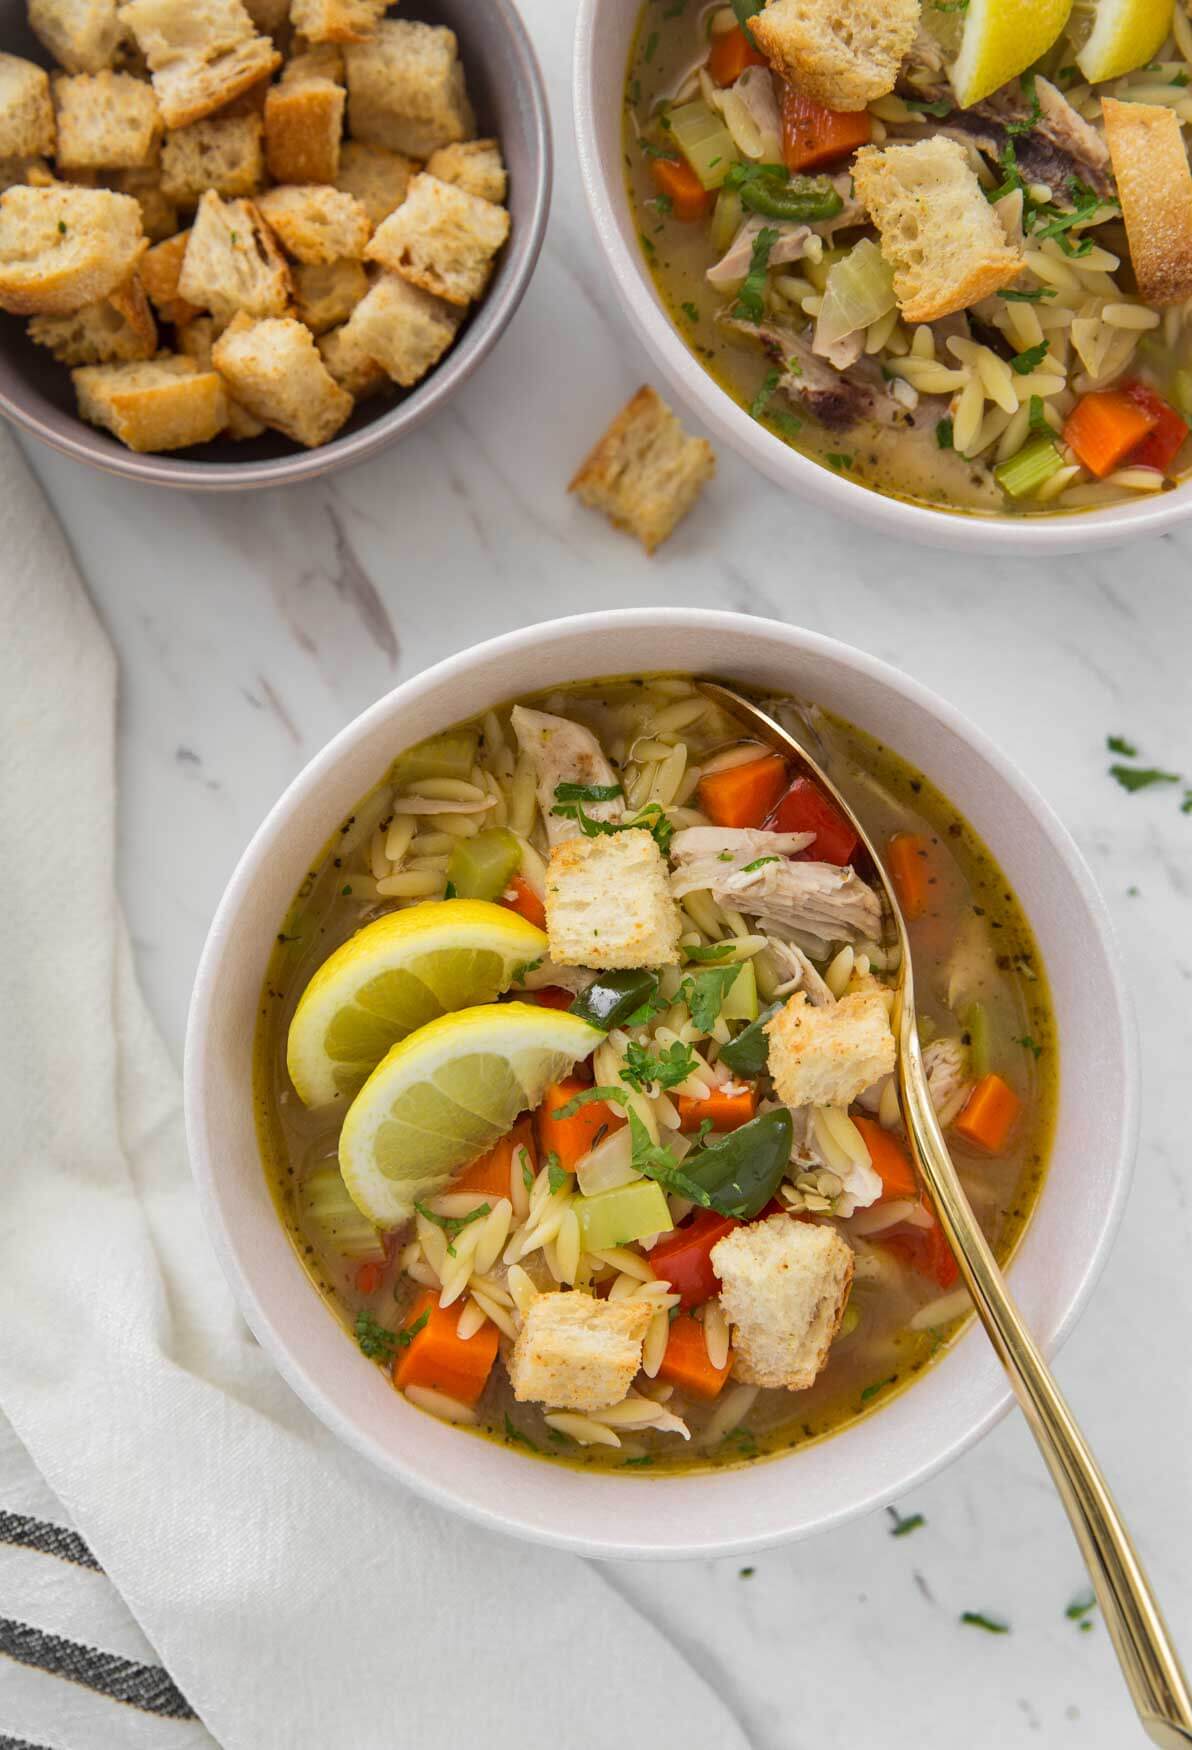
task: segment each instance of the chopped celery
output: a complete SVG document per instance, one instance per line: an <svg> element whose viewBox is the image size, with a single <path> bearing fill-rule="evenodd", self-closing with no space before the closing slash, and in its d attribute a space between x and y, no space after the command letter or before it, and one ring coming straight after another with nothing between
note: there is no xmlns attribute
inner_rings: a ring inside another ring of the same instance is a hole
<svg viewBox="0 0 1192 1750"><path fill-rule="evenodd" d="M743 1020L747 1022L756 1021L758 1014L758 996L755 972L751 959L740 963L740 968L721 1004L720 1017L726 1021Z"/></svg>
<svg viewBox="0 0 1192 1750"><path fill-rule="evenodd" d="M733 140L721 116L699 98L669 111L670 133L704 188L710 190L720 187L738 156Z"/></svg>
<svg viewBox="0 0 1192 1750"><path fill-rule="evenodd" d="M457 841L449 857L447 877L459 897L486 900L496 900L506 888L520 865L522 852L520 843L513 833L503 828L489 828L481 831L470 838Z"/></svg>
<svg viewBox="0 0 1192 1750"><path fill-rule="evenodd" d="M359 1211L349 1195L338 1167L333 1164L314 1170L302 1186L301 1199L306 1215L325 1235L329 1245L348 1258L382 1260L385 1256L385 1249L376 1230Z"/></svg>
<svg viewBox="0 0 1192 1750"><path fill-rule="evenodd" d="M403 753L394 761L390 775L393 782L403 784L430 778L470 779L478 747L478 731L465 729L449 731L430 738Z"/></svg>
<svg viewBox="0 0 1192 1750"><path fill-rule="evenodd" d="M974 1001L964 1012L961 1018L969 1039L971 1068L975 1078L980 1079L989 1074L992 1069L990 1028L987 1010L982 1002Z"/></svg>
<svg viewBox="0 0 1192 1750"><path fill-rule="evenodd" d="M718 194L709 230L709 243L714 254L719 258L728 250L742 222L743 210L739 194L730 188L722 187Z"/></svg>
<svg viewBox="0 0 1192 1750"><path fill-rule="evenodd" d="M1186 420L1192 421L1192 370L1180 369L1175 372L1172 387L1172 397L1177 409Z"/></svg>
<svg viewBox="0 0 1192 1750"><path fill-rule="evenodd" d="M994 476L1005 492L1013 498L1029 497L1064 464L1052 438L1039 433L1028 441L1016 454L994 468Z"/></svg>
<svg viewBox="0 0 1192 1750"><path fill-rule="evenodd" d="M607 1249L671 1229L673 1225L663 1189L654 1181L642 1179L618 1188L607 1190L590 1197L579 1196L574 1203L580 1226L584 1248L589 1251Z"/></svg>
<svg viewBox="0 0 1192 1750"><path fill-rule="evenodd" d="M891 310L895 303L892 271L873 240L866 238L859 241L843 259L833 264L829 272L815 333L816 348L831 346L858 330L867 328Z"/></svg>

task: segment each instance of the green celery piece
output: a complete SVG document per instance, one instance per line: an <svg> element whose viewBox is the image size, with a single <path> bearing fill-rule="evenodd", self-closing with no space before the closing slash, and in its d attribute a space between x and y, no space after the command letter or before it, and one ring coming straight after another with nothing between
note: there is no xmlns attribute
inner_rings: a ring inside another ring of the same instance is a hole
<svg viewBox="0 0 1192 1750"><path fill-rule="evenodd" d="M575 1202L584 1248L590 1251L606 1249L671 1229L673 1225L664 1193L660 1185L651 1180L644 1179L588 1197L580 1196Z"/></svg>
<svg viewBox="0 0 1192 1750"><path fill-rule="evenodd" d="M336 1164L316 1168L301 1185L300 1202L309 1220L322 1231L331 1247L348 1258L383 1261L387 1252L376 1230L352 1201Z"/></svg>
<svg viewBox="0 0 1192 1750"><path fill-rule="evenodd" d="M979 1080L990 1073L992 1066L991 1040L988 1013L984 1004L975 1000L964 1012L961 1018L970 1041L970 1059L973 1075Z"/></svg>
<svg viewBox="0 0 1192 1750"><path fill-rule="evenodd" d="M744 1020L751 1023L758 1018L758 997L755 971L751 959L740 963L740 969L721 1004L720 1017L727 1021Z"/></svg>
<svg viewBox="0 0 1192 1750"><path fill-rule="evenodd" d="M1172 397L1178 411L1187 420L1192 421L1192 370L1180 369L1175 372L1173 382Z"/></svg>
<svg viewBox="0 0 1192 1750"><path fill-rule="evenodd" d="M743 209L740 195L730 187L720 187L708 234L709 247L718 258L725 253L736 235L742 221Z"/></svg>
<svg viewBox="0 0 1192 1750"><path fill-rule="evenodd" d="M1012 457L995 467L994 475L1005 492L1012 498L1025 498L1032 494L1064 464L1052 437L1039 434L1032 438Z"/></svg>
<svg viewBox="0 0 1192 1750"><path fill-rule="evenodd" d="M390 776L394 783L402 785L429 778L448 778L469 781L476 758L479 736L476 730L464 729L448 731L430 738L398 756L391 769Z"/></svg>
<svg viewBox="0 0 1192 1750"><path fill-rule="evenodd" d="M456 843L448 861L447 876L458 897L493 901L504 891L520 865L522 853L519 842L513 833L503 828L489 828Z"/></svg>
<svg viewBox="0 0 1192 1750"><path fill-rule="evenodd" d="M730 168L738 159L737 147L721 116L712 110L701 97L668 111L669 135L682 152L705 190L717 189L723 184Z"/></svg>

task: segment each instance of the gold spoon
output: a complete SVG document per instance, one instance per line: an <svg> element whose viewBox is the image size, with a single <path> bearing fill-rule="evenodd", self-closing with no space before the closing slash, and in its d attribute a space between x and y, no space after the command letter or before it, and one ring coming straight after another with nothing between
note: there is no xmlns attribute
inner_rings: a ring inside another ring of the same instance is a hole
<svg viewBox="0 0 1192 1750"><path fill-rule="evenodd" d="M803 769L841 809L870 856L897 933L900 957L893 1021L899 1046L897 1072L902 1109L915 1161L980 1318L1006 1370L1068 1514L1136 1708L1149 1739L1168 1750L1192 1747L1192 1700L1183 1670L1145 1573L1107 1485L1042 1356L1027 1329L970 1206L936 1120L920 1052L909 938L897 898L882 861L860 820L829 777L794 736L751 700L711 679L699 679L696 688Z"/></svg>

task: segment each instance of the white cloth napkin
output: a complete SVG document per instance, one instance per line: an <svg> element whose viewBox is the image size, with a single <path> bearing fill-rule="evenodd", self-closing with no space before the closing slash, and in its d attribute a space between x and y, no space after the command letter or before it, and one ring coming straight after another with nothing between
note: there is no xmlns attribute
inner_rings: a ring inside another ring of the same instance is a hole
<svg viewBox="0 0 1192 1750"><path fill-rule="evenodd" d="M241 1322L201 1227L184 1154L179 1085L138 992L113 886L115 660L82 588L61 531L10 438L0 432L0 565L5 618L0 646L0 882L6 922L0 991L0 1410L116 1587L157 1654L223 1750L381 1750L382 1745L605 1748L615 1737L664 1750L744 1750L745 1737L700 1676L584 1562L477 1531L389 1484L332 1439L282 1383Z"/></svg>

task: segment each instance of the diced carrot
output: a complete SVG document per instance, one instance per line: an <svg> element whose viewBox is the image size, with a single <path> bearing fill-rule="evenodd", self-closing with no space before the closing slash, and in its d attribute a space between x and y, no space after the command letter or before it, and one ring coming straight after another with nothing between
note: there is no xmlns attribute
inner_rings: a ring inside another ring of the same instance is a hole
<svg viewBox="0 0 1192 1750"><path fill-rule="evenodd" d="M786 766L778 754L766 754L760 758L703 776L698 786L699 806L716 825L734 828L759 827L786 787Z"/></svg>
<svg viewBox="0 0 1192 1750"><path fill-rule="evenodd" d="M720 1282L711 1262L711 1251L718 1242L740 1224L736 1219L711 1210L701 1210L659 1241L650 1254L650 1261L657 1277L668 1282L673 1292L680 1295L682 1307L689 1309L704 1303L719 1292Z"/></svg>
<svg viewBox="0 0 1192 1750"><path fill-rule="evenodd" d="M569 1172L594 1145L601 1130L608 1133L623 1126L627 1121L615 1107L603 1101L588 1101L568 1117L558 1118L557 1112L585 1090L587 1084L572 1076L549 1087L536 1114L538 1140L542 1157L554 1152L560 1166Z"/></svg>
<svg viewBox="0 0 1192 1750"><path fill-rule="evenodd" d="M546 986L526 995L529 1000L539 1006L544 1006L554 1010L568 1010L575 1001L574 993L559 986Z"/></svg>
<svg viewBox="0 0 1192 1750"><path fill-rule="evenodd" d="M681 1131L696 1131L705 1120L710 1120L714 1131L719 1132L733 1131L749 1121L755 1116L755 1091L753 1087L729 1083L722 1089L714 1089L706 1098L698 1099L685 1095L677 1096Z"/></svg>
<svg viewBox="0 0 1192 1750"><path fill-rule="evenodd" d="M869 1152L872 1165L883 1181L882 1199L918 1198L920 1194L913 1166L908 1154L898 1139L871 1118L854 1115L852 1121L860 1132Z"/></svg>
<svg viewBox="0 0 1192 1750"><path fill-rule="evenodd" d="M929 1277L942 1289L949 1289L959 1278L959 1268L937 1219L924 1200L922 1210L930 1218L926 1224L899 1223L893 1228L875 1237L879 1243L917 1273Z"/></svg>
<svg viewBox="0 0 1192 1750"><path fill-rule="evenodd" d="M1139 407L1156 415L1156 425L1128 457L1129 466L1151 467L1167 475L1189 432L1189 425L1174 409L1146 384L1136 380L1124 384L1122 392Z"/></svg>
<svg viewBox="0 0 1192 1750"><path fill-rule="evenodd" d="M921 835L900 831L890 839L886 853L886 864L905 920L912 921L921 917L927 908L931 878L930 849L928 843Z"/></svg>
<svg viewBox="0 0 1192 1750"><path fill-rule="evenodd" d="M460 1339L457 1328L462 1307L458 1302L445 1309L440 1307L436 1291L426 1290L417 1298L402 1328L407 1331L419 1327L398 1355L393 1368L393 1382L401 1390L413 1385L436 1391L464 1405L473 1405L483 1392L498 1350L498 1331L490 1321L467 1339Z"/></svg>
<svg viewBox="0 0 1192 1750"><path fill-rule="evenodd" d="M786 166L792 173L810 170L840 159L870 141L872 129L868 111L838 112L827 109L788 84L784 88L781 109L783 155Z"/></svg>
<svg viewBox="0 0 1192 1750"><path fill-rule="evenodd" d="M713 36L707 66L711 78L721 87L732 86L749 65L766 65L766 59L739 25Z"/></svg>
<svg viewBox="0 0 1192 1750"><path fill-rule="evenodd" d="M711 1400L719 1394L731 1371L731 1352L723 1368L715 1368L708 1356L703 1325L688 1313L680 1313L670 1325L666 1350L658 1372L658 1377L703 1400Z"/></svg>
<svg viewBox="0 0 1192 1750"><path fill-rule="evenodd" d="M1099 479L1111 473L1159 423L1156 411L1141 406L1121 390L1093 391L1083 396L1065 421L1062 436L1082 465Z"/></svg>
<svg viewBox="0 0 1192 1750"><path fill-rule="evenodd" d="M355 1285L358 1292L367 1295L375 1293L383 1278L383 1266L377 1261L367 1261L360 1264L355 1275Z"/></svg>
<svg viewBox="0 0 1192 1750"><path fill-rule="evenodd" d="M487 1153L466 1167L450 1184L451 1192L473 1192L488 1197L510 1197L513 1155L524 1147L527 1151L531 1168L536 1169L536 1149L532 1124L528 1115L519 1120L512 1130Z"/></svg>
<svg viewBox="0 0 1192 1750"><path fill-rule="evenodd" d="M954 1121L952 1128L964 1141L986 1153L995 1155L1001 1152L1021 1109L1021 1101L1012 1088L996 1073L989 1073L977 1082L960 1114Z"/></svg>
<svg viewBox="0 0 1192 1750"><path fill-rule="evenodd" d="M501 903L507 908L516 912L539 929L545 929L546 924L544 904L537 894L520 874L515 874L510 883L501 896Z"/></svg>
<svg viewBox="0 0 1192 1750"><path fill-rule="evenodd" d="M689 223L704 218L710 210L712 199L710 192L704 188L695 172L685 161L665 158L655 158L650 161L653 178L661 193L670 199L673 217Z"/></svg>
<svg viewBox="0 0 1192 1750"><path fill-rule="evenodd" d="M859 843L858 835L840 809L807 777L797 777L791 783L763 823L766 830L784 833L813 833L815 839L803 851L795 853L792 860L810 860L842 866L851 862Z"/></svg>

